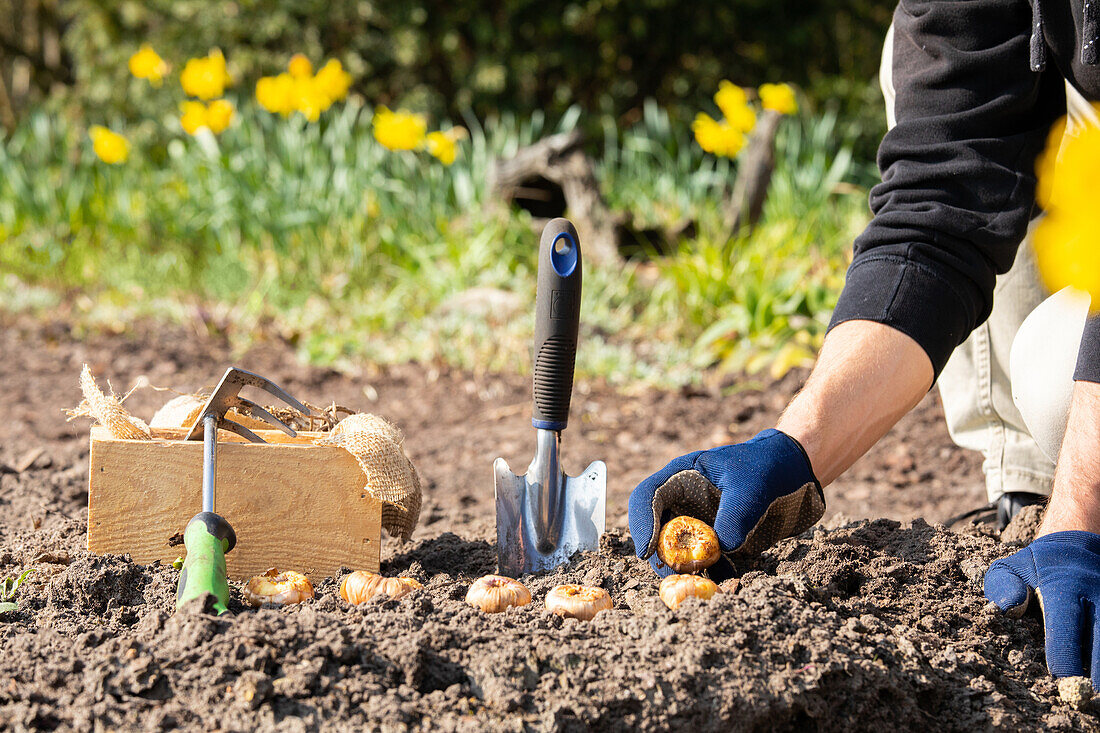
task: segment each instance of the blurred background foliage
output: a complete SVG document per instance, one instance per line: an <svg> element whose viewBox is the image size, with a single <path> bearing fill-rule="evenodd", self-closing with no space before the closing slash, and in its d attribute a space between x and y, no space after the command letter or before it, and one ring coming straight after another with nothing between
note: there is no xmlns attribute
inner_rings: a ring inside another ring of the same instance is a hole
<svg viewBox="0 0 1100 733"><path fill-rule="evenodd" d="M478 370L522 370L528 367L537 234L530 214L497 201L488 183L493 161L554 132L584 128L601 193L612 210L659 229L688 219L695 225L664 252L645 251L623 263L586 267L584 333L578 369L616 381L682 384L741 369L783 371L812 359L843 281L852 239L867 222L867 190L874 180L873 152L885 125L875 77L891 4L880 0L767 1L599 0L559 4L521 0L280 0L213 3L188 0L0 0L0 122L6 129L0 149L0 308L58 313L75 327L124 330L133 318L173 318L228 337L239 347L269 335L287 340L310 362L353 368L365 362L440 361ZM731 233L721 205L735 181L739 161L707 155L691 136L694 114L717 112L712 98L722 78L751 89L764 82L795 82L800 110L781 122L775 144L776 167L762 219L751 233ZM283 70L294 53L340 61L354 79L352 95L313 121L267 113L252 99L257 79ZM181 127L179 73L187 59L206 55L213 47L223 50L233 82L225 96L236 110L228 129L188 136ZM380 105L420 111L435 130L458 124L468 129L450 166L421 153L388 151L370 132ZM160 86L132 77L126 63L142 44L150 44L173 68ZM92 125L104 125L128 139L129 158L111 166L97 158L87 136Z"/></svg>
<svg viewBox="0 0 1100 733"><path fill-rule="evenodd" d="M14 65L19 88L7 90L16 110L45 95L112 117L142 119L152 110L133 103L135 81L126 74L126 59L140 43L150 43L166 60L201 56L215 46L225 51L232 73L247 86L283 65L291 53L302 52L312 58L338 58L356 79L355 90L376 104L407 107L439 117L471 112L481 119L504 111L522 115L538 110L556 119L574 104L590 114L612 115L623 126L639 120L644 100L653 98L676 117L690 118L724 78L748 86L767 79L796 83L814 101L834 100L845 117L863 116L872 145L882 123L877 103L867 115L868 89L875 79L882 41L894 3L890 0L740 0L733 2L674 0L593 0L552 4L541 0L309 0L0 0L0 49L0 76L11 80Z"/></svg>

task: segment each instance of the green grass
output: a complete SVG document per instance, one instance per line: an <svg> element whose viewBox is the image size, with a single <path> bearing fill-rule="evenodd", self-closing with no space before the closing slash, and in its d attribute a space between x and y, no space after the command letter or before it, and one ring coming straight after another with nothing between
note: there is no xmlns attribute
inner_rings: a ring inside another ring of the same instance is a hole
<svg viewBox="0 0 1100 733"><path fill-rule="evenodd" d="M454 165L446 167L425 155L384 150L370 135L370 110L353 102L333 109L317 124L272 116L245 102L238 121L218 138L180 136L161 148L134 150L128 163L109 167L95 159L82 129L56 116L33 114L0 148L0 271L0 307L40 311L63 303L80 326L121 328L134 318L190 319L201 311L205 323L228 332L242 348L257 334L273 332L295 344L304 359L339 367L410 360L441 361L482 371L528 368L537 236L526 213L508 210L493 201L486 181L492 159L578 121L573 113L552 128L544 119L463 120L471 133ZM851 240L867 219L863 169L853 165L836 117L828 114L784 120L777 143L777 168L762 223L749 238L731 239L722 224L718 201L733 179L733 165L702 153L686 128L649 104L641 122L624 132L608 126L597 175L612 208L631 210L643 224L661 226L689 217L697 222L697 236L671 256L612 268L586 267L579 371L621 382L640 380L671 385L696 380L707 370L772 367L777 371L806 359L819 342L843 278Z"/></svg>

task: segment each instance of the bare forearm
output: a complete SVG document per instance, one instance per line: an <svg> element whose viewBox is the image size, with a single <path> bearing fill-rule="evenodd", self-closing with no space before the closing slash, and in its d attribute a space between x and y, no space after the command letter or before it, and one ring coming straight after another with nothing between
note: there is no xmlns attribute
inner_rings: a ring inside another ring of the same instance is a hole
<svg viewBox="0 0 1100 733"><path fill-rule="evenodd" d="M779 420L777 428L797 439L806 450L815 473L823 485L829 484L868 450L906 413L916 405L931 386L933 378L932 365L924 350L910 337L888 326L868 321L849 321L834 328L826 339L815 367L802 391L794 398Z"/></svg>
<svg viewBox="0 0 1100 733"><path fill-rule="evenodd" d="M1075 382L1066 430L1058 460L1053 491L1039 534L1043 535L1065 530L1082 530L1100 533L1100 384L1082 381Z"/></svg>

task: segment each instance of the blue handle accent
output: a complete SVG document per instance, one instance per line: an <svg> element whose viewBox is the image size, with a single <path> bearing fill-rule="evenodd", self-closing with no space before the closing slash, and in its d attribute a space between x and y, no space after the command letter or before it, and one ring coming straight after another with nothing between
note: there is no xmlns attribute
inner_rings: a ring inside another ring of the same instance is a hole
<svg viewBox="0 0 1100 733"><path fill-rule="evenodd" d="M555 237L550 249L550 261L555 271L560 277L565 278L572 274L578 262L578 249L574 240L568 233L562 232ZM559 251L559 243L564 240L562 251Z"/></svg>
<svg viewBox="0 0 1100 733"><path fill-rule="evenodd" d="M542 420L532 419L532 424L536 429L540 429L556 431L561 431L565 429L568 423L562 422L546 421Z"/></svg>

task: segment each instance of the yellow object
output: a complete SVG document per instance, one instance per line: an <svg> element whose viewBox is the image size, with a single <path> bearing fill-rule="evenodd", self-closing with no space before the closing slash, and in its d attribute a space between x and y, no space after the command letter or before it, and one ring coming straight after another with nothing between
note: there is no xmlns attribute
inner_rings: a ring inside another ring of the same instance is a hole
<svg viewBox="0 0 1100 733"><path fill-rule="evenodd" d="M358 605L366 602L379 593L383 593L393 599L399 599L412 591L423 587L421 583L414 579L405 577L387 578L377 574L365 571L355 571L343 579L340 586L340 596L351 605Z"/></svg>
<svg viewBox="0 0 1100 733"><path fill-rule="evenodd" d="M529 604L532 599L530 591L521 583L517 580L499 575L487 575L474 582L470 587L465 597L466 603L487 613L496 613L501 612L512 606L523 606Z"/></svg>
<svg viewBox="0 0 1100 733"><path fill-rule="evenodd" d="M687 597L697 597L705 600L711 598L718 590L717 585L710 579L695 575L676 574L664 578L659 585L659 596L668 608L675 610Z"/></svg>
<svg viewBox="0 0 1100 733"><path fill-rule="evenodd" d="M256 84L256 98L259 104L266 110L272 113L288 116L294 111L296 106L294 96L294 81L287 72L273 77L263 77Z"/></svg>
<svg viewBox="0 0 1100 733"><path fill-rule="evenodd" d="M234 116L234 107L228 100L222 99L212 101L206 111L206 122L207 126L213 133L218 134L222 132L229 126Z"/></svg>
<svg viewBox="0 0 1100 733"><path fill-rule="evenodd" d="M314 77L298 77L293 79L292 91L295 110L299 112L311 122L317 121L321 113L331 105L331 100L316 83Z"/></svg>
<svg viewBox="0 0 1100 733"><path fill-rule="evenodd" d="M215 134L223 132L230 124L234 115L234 109L231 103L224 99L212 101L209 106L193 100L186 101L181 104L181 125L188 134L194 135L200 128L205 127Z"/></svg>
<svg viewBox="0 0 1100 733"><path fill-rule="evenodd" d="M262 77L257 83L255 92L258 103L268 112L288 116L297 110L312 123L336 101L346 98L351 82L351 77L336 60L330 60L313 76L312 67L304 56L299 54L290 60L289 71L273 77Z"/></svg>
<svg viewBox="0 0 1100 733"><path fill-rule="evenodd" d="M426 138L428 152L447 166L451 165L457 157L457 140L465 138L467 134L465 128L455 127L448 130L429 133Z"/></svg>
<svg viewBox="0 0 1100 733"><path fill-rule="evenodd" d="M306 576L300 573L292 571L280 573L273 567L263 575L256 576L250 579L244 592L245 600L255 608L267 603L278 605L285 605L299 603L314 597L314 589Z"/></svg>
<svg viewBox="0 0 1100 733"><path fill-rule="evenodd" d="M546 598L546 607L551 613L568 618L574 618L587 621L592 620L599 612L612 609L612 600L605 589L571 584L563 584L555 587L549 592Z"/></svg>
<svg viewBox="0 0 1100 733"><path fill-rule="evenodd" d="M698 143L706 152L721 156L733 158L745 145L745 136L743 132L733 126L726 120L719 122L704 113L699 113L692 125L693 132Z"/></svg>
<svg viewBox="0 0 1100 733"><path fill-rule="evenodd" d="M117 164L125 162L128 158L130 147L129 142L121 135L99 125L94 125L89 130L89 136L92 142L95 154L104 162L110 164Z"/></svg>
<svg viewBox="0 0 1100 733"><path fill-rule="evenodd" d="M1045 212L1035 231L1033 243L1040 275L1046 287L1053 293L1069 286L1089 294L1091 298L1090 313L1100 312L1100 229L1097 225L1094 194L1096 171L1100 169L1100 129L1089 125L1074 133L1061 135L1062 125L1048 138L1048 147L1038 162L1039 200Z"/></svg>
<svg viewBox="0 0 1100 733"><path fill-rule="evenodd" d="M385 107L380 107L375 114L373 125L373 134L377 141L385 147L391 150L414 150L424 142L427 126L424 116L404 110L394 112Z"/></svg>
<svg viewBox="0 0 1100 733"><path fill-rule="evenodd" d="M184 101L181 105L181 117L180 121L184 131L193 136L198 129L206 125L206 106L201 102L190 100Z"/></svg>
<svg viewBox="0 0 1100 733"><path fill-rule="evenodd" d="M721 111L725 119L733 129L746 133L752 130L755 125L756 117L755 113L748 103L747 96L744 90L727 80L723 80L719 85L719 89L714 96L714 100Z"/></svg>
<svg viewBox="0 0 1100 733"><path fill-rule="evenodd" d="M346 98L352 81L351 75L344 70L340 62L335 59L330 59L317 73L314 79L316 87L332 102L340 101Z"/></svg>
<svg viewBox="0 0 1100 733"><path fill-rule="evenodd" d="M180 76L181 86L188 95L196 97L202 100L208 100L221 97L231 80L228 74L225 60L220 50L215 49L207 56L188 60Z"/></svg>
<svg viewBox="0 0 1100 733"><path fill-rule="evenodd" d="M291 77L298 78L303 78L312 76L313 70L312 64L304 54L296 53L291 58L288 64L288 71Z"/></svg>
<svg viewBox="0 0 1100 733"><path fill-rule="evenodd" d="M713 565L720 557L720 549L717 536L713 529L703 521L689 516L677 516L664 525L659 533L657 553L660 560L678 573L695 573Z"/></svg>
<svg viewBox="0 0 1100 733"><path fill-rule="evenodd" d="M169 66L155 51L149 44L143 44L129 59L128 65L131 73L134 77L147 80L155 86L159 86L170 70Z"/></svg>
<svg viewBox="0 0 1100 733"><path fill-rule="evenodd" d="M776 84L767 83L760 86L758 92L763 108L775 111L785 115L792 114L798 110L793 88L789 85L784 83Z"/></svg>

